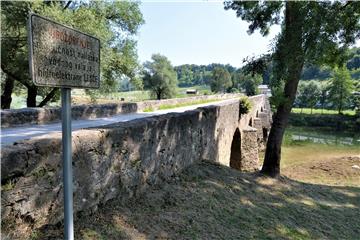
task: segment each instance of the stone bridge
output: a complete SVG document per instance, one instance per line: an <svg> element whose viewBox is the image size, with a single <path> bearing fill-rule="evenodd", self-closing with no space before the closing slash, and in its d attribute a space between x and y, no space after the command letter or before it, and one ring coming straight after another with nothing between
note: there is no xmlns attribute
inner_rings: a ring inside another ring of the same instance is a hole
<svg viewBox="0 0 360 240"><path fill-rule="evenodd" d="M246 114L239 114L240 103L238 99L211 105L180 113L172 113L108 125L100 128L93 128L74 131L73 136L74 212L95 211L98 205L106 203L110 199L116 198L127 199L142 193L148 187L158 184L172 177L180 171L197 161L205 160L215 162L245 171L253 171L259 168L258 152L264 148L270 126L271 117L270 106L264 94L248 98L252 104L250 112ZM34 228L47 224L55 224L63 218L62 164L61 155L61 134L50 134L1 148L2 200L2 218L3 224L24 224Z"/></svg>

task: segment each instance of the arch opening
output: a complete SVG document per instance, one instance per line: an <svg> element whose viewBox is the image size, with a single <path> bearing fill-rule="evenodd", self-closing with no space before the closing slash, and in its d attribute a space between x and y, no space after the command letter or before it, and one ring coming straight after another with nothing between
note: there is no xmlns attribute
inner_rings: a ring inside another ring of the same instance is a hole
<svg viewBox="0 0 360 240"><path fill-rule="evenodd" d="M263 141L266 142L268 137L268 129L267 128L263 128Z"/></svg>
<svg viewBox="0 0 360 240"><path fill-rule="evenodd" d="M257 119L259 116L259 112L257 110L256 115Z"/></svg>
<svg viewBox="0 0 360 240"><path fill-rule="evenodd" d="M261 112L263 112L263 107L261 105Z"/></svg>
<svg viewBox="0 0 360 240"><path fill-rule="evenodd" d="M251 128L253 125L252 121L253 123L252 119L253 120L251 117L248 124Z"/></svg>
<svg viewBox="0 0 360 240"><path fill-rule="evenodd" d="M237 128L233 136L233 138L231 146L230 163L230 167L236 169L241 170L241 135L239 129L240 128Z"/></svg>

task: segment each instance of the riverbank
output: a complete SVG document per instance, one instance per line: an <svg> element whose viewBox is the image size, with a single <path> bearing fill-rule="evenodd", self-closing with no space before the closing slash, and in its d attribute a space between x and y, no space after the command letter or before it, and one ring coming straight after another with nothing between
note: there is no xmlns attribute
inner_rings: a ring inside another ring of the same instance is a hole
<svg viewBox="0 0 360 240"><path fill-rule="evenodd" d="M355 115L349 115L327 114L315 114L301 113L297 113L291 112L289 119L289 125L299 127L318 127L327 128L333 131L351 131L360 132L360 117Z"/></svg>

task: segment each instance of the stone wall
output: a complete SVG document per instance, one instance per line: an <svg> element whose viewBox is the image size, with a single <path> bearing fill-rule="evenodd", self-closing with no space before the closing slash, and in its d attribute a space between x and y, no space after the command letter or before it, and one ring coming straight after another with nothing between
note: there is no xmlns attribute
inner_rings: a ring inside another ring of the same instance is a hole
<svg viewBox="0 0 360 240"><path fill-rule="evenodd" d="M267 108L267 99L262 95L251 97L252 106L251 111L245 115L239 115L239 101L235 100L200 108L182 113L173 113L109 125L99 128L74 131L73 135L74 211L79 212L84 211L88 212L95 211L98 205L103 204L116 197L125 200L142 193L147 188L165 181L193 163L202 159L223 164L229 166L231 157L237 169L248 171L259 168L258 157L258 129L248 125L262 113L268 117L261 118L262 126L269 126L265 119L270 119L270 111L266 112ZM9 229L13 226L19 229L23 226L35 228L48 224L54 224L63 219L62 165L61 154L61 134L52 134L17 143L11 146L6 146L1 149L2 199L2 217L3 229ZM19 231L13 231L14 239Z"/></svg>
<svg viewBox="0 0 360 240"><path fill-rule="evenodd" d="M149 109L157 110L162 105L173 105L181 103L187 103L200 100L219 99L225 99L239 97L241 94L219 94L215 95L204 95L185 98L181 98L158 100L152 100L135 103L126 102L102 104L76 105L72 107L72 119L76 120L79 119L92 119L102 117L107 117L122 113L132 113ZM43 108L30 108L16 109L0 110L1 120L1 127L13 127L21 125L38 124L42 124L61 121L61 107L54 108L47 107Z"/></svg>

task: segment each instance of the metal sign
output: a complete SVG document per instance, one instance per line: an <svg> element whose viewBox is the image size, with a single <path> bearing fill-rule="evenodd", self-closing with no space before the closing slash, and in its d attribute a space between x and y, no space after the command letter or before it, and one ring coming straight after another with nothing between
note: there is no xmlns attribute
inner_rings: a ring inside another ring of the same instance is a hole
<svg viewBox="0 0 360 240"><path fill-rule="evenodd" d="M94 37L89 35L65 26L35 14L31 14L29 18L29 34L30 72L35 85L46 86L76 88L99 88L100 84L100 40Z"/></svg>
<svg viewBox="0 0 360 240"><path fill-rule="evenodd" d="M69 240L74 240L73 211L72 150L71 121L71 88L99 88L100 84L100 41L96 38L62 25L38 15L30 13L28 26L29 34L29 44L30 74L35 85L44 86L61 87L62 123L62 145L64 204L64 239Z"/></svg>

